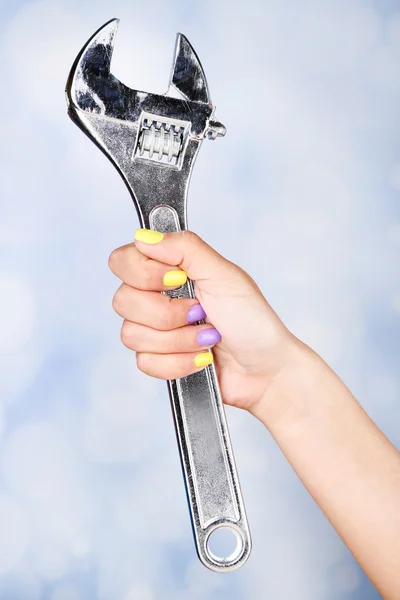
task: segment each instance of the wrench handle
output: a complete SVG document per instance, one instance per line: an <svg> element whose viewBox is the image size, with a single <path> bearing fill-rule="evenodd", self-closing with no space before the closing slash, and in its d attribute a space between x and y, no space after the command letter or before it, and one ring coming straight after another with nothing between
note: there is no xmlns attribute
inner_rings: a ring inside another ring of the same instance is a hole
<svg viewBox="0 0 400 600"><path fill-rule="evenodd" d="M251 539L223 406L214 365L212 364L199 371L183 378L168 381L168 385L182 467L189 505L196 548L199 558L204 565L213 571L226 572L239 568L247 559L251 550ZM177 213L170 205L157 205L149 215L149 228L165 233L181 230ZM228 557L216 557L210 549L209 540L213 532L220 528L230 529L235 535L237 544L233 552ZM186 284L175 290L165 292L170 296L176 298L195 298L193 283L189 279Z"/></svg>

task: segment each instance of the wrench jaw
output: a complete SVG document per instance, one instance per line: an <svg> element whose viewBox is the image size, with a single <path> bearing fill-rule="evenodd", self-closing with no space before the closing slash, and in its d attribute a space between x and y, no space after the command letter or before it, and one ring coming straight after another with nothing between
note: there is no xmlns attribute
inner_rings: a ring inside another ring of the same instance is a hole
<svg viewBox="0 0 400 600"><path fill-rule="evenodd" d="M122 100L126 96L124 86L111 74L110 70L115 38L119 23L119 19L112 19L96 31L83 47L77 56L71 68L67 81L65 90L68 114L72 120L102 151L117 169L125 182L129 186L125 174L121 168L121 160L120 151L123 147L123 141L126 136L128 124L123 122L117 123L111 118L118 113L117 107L122 104ZM121 145L118 152L113 151L112 139L110 137L111 127L116 135L121 135Z"/></svg>
<svg viewBox="0 0 400 600"><path fill-rule="evenodd" d="M86 112L106 115L107 110L104 95L104 84L112 80L114 87L120 83L110 72L110 68L114 45L114 40L119 23L119 19L113 19L97 30L81 50L74 62L68 77L66 88L66 97L69 115L74 119L78 110ZM116 93L113 101L121 102Z"/></svg>
<svg viewBox="0 0 400 600"><path fill-rule="evenodd" d="M178 98L132 90L117 79L110 71L115 37L119 22L116 18L107 23L94 34L80 52L72 67L67 83L66 92L69 116L106 155L118 170L127 185L137 210L142 228L150 225L150 213L157 204L169 204L176 212L176 217L181 229L187 228L186 215L186 195L193 165L202 141L205 137L214 138L225 134L225 128L213 119L214 107L211 103L205 74L196 53L184 35L177 35L170 85L176 88L182 97Z"/></svg>
<svg viewBox="0 0 400 600"><path fill-rule="evenodd" d="M184 98L191 101L211 104L211 99L205 74L200 61L195 51L187 39L182 33L177 33L174 58L170 80L170 84L181 93Z"/></svg>

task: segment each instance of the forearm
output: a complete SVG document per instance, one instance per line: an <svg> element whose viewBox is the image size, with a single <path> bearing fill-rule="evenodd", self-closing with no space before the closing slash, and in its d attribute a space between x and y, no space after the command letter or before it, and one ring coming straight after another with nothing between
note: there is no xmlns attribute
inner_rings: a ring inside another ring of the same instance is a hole
<svg viewBox="0 0 400 600"><path fill-rule="evenodd" d="M385 598L392 600L400 598L400 454L370 419L342 382L320 358L305 346L296 343L294 353L295 358L271 385L262 401L256 406L253 412L268 428L298 475L364 570Z"/></svg>

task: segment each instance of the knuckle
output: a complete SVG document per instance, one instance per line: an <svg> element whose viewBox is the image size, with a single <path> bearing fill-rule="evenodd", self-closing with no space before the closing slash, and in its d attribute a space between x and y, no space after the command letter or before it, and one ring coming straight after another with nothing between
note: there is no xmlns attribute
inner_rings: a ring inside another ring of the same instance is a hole
<svg viewBox="0 0 400 600"><path fill-rule="evenodd" d="M124 301L123 300L123 294L121 286L114 295L113 299L112 300L112 306L114 310L117 314L121 315L123 308Z"/></svg>
<svg viewBox="0 0 400 600"><path fill-rule="evenodd" d="M151 285L153 277L153 273L151 267L151 263L149 259L146 259L141 266L140 273L141 271L141 277L143 285L146 289L151 287Z"/></svg>
<svg viewBox="0 0 400 600"><path fill-rule="evenodd" d="M149 374L149 355L144 353L137 352L136 355L136 361L138 369L144 373Z"/></svg>
<svg viewBox="0 0 400 600"><path fill-rule="evenodd" d="M185 243L190 245L195 244L197 243L200 238L199 237L196 233L190 230L181 231L182 239Z"/></svg>
<svg viewBox="0 0 400 600"><path fill-rule="evenodd" d="M129 349L133 349L133 341L131 333L131 329L130 325L128 321L124 321L122 326L120 335L122 343Z"/></svg>
<svg viewBox="0 0 400 600"><path fill-rule="evenodd" d="M171 341L171 353L175 354L179 354L183 351L184 343L184 335L183 337L181 330L177 330L173 332L173 333Z"/></svg>
<svg viewBox="0 0 400 600"><path fill-rule="evenodd" d="M108 261L108 265L111 271L115 273L115 272L119 265L121 260L121 255L122 251L120 247L117 249L113 250L110 255Z"/></svg>
<svg viewBox="0 0 400 600"><path fill-rule="evenodd" d="M174 315L169 303L165 307L158 312L158 326L160 330L168 331L174 328Z"/></svg>

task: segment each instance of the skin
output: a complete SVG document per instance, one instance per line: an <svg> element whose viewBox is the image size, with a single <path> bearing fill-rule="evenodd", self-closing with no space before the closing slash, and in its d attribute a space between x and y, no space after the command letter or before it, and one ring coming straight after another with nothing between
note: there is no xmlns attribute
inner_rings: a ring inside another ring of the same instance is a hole
<svg viewBox="0 0 400 600"><path fill-rule="evenodd" d="M110 256L109 267L123 282L114 297L113 308L124 320L121 332L122 343L136 352L138 368L153 377L175 379L197 371L194 360L196 354L207 349L199 346L196 338L199 330L215 327L223 338L212 350L224 402L250 412L267 427L301 480L385 600L399 600L400 593L400 454L371 420L340 379L318 355L289 332L268 303L252 278L239 267L224 258L191 231L167 234L159 243L149 244L138 241L115 250ZM173 299L158 292L173 289L162 284L166 271L182 268L195 283L196 300ZM186 318L189 308L199 301L207 315L205 324L188 326Z"/></svg>

